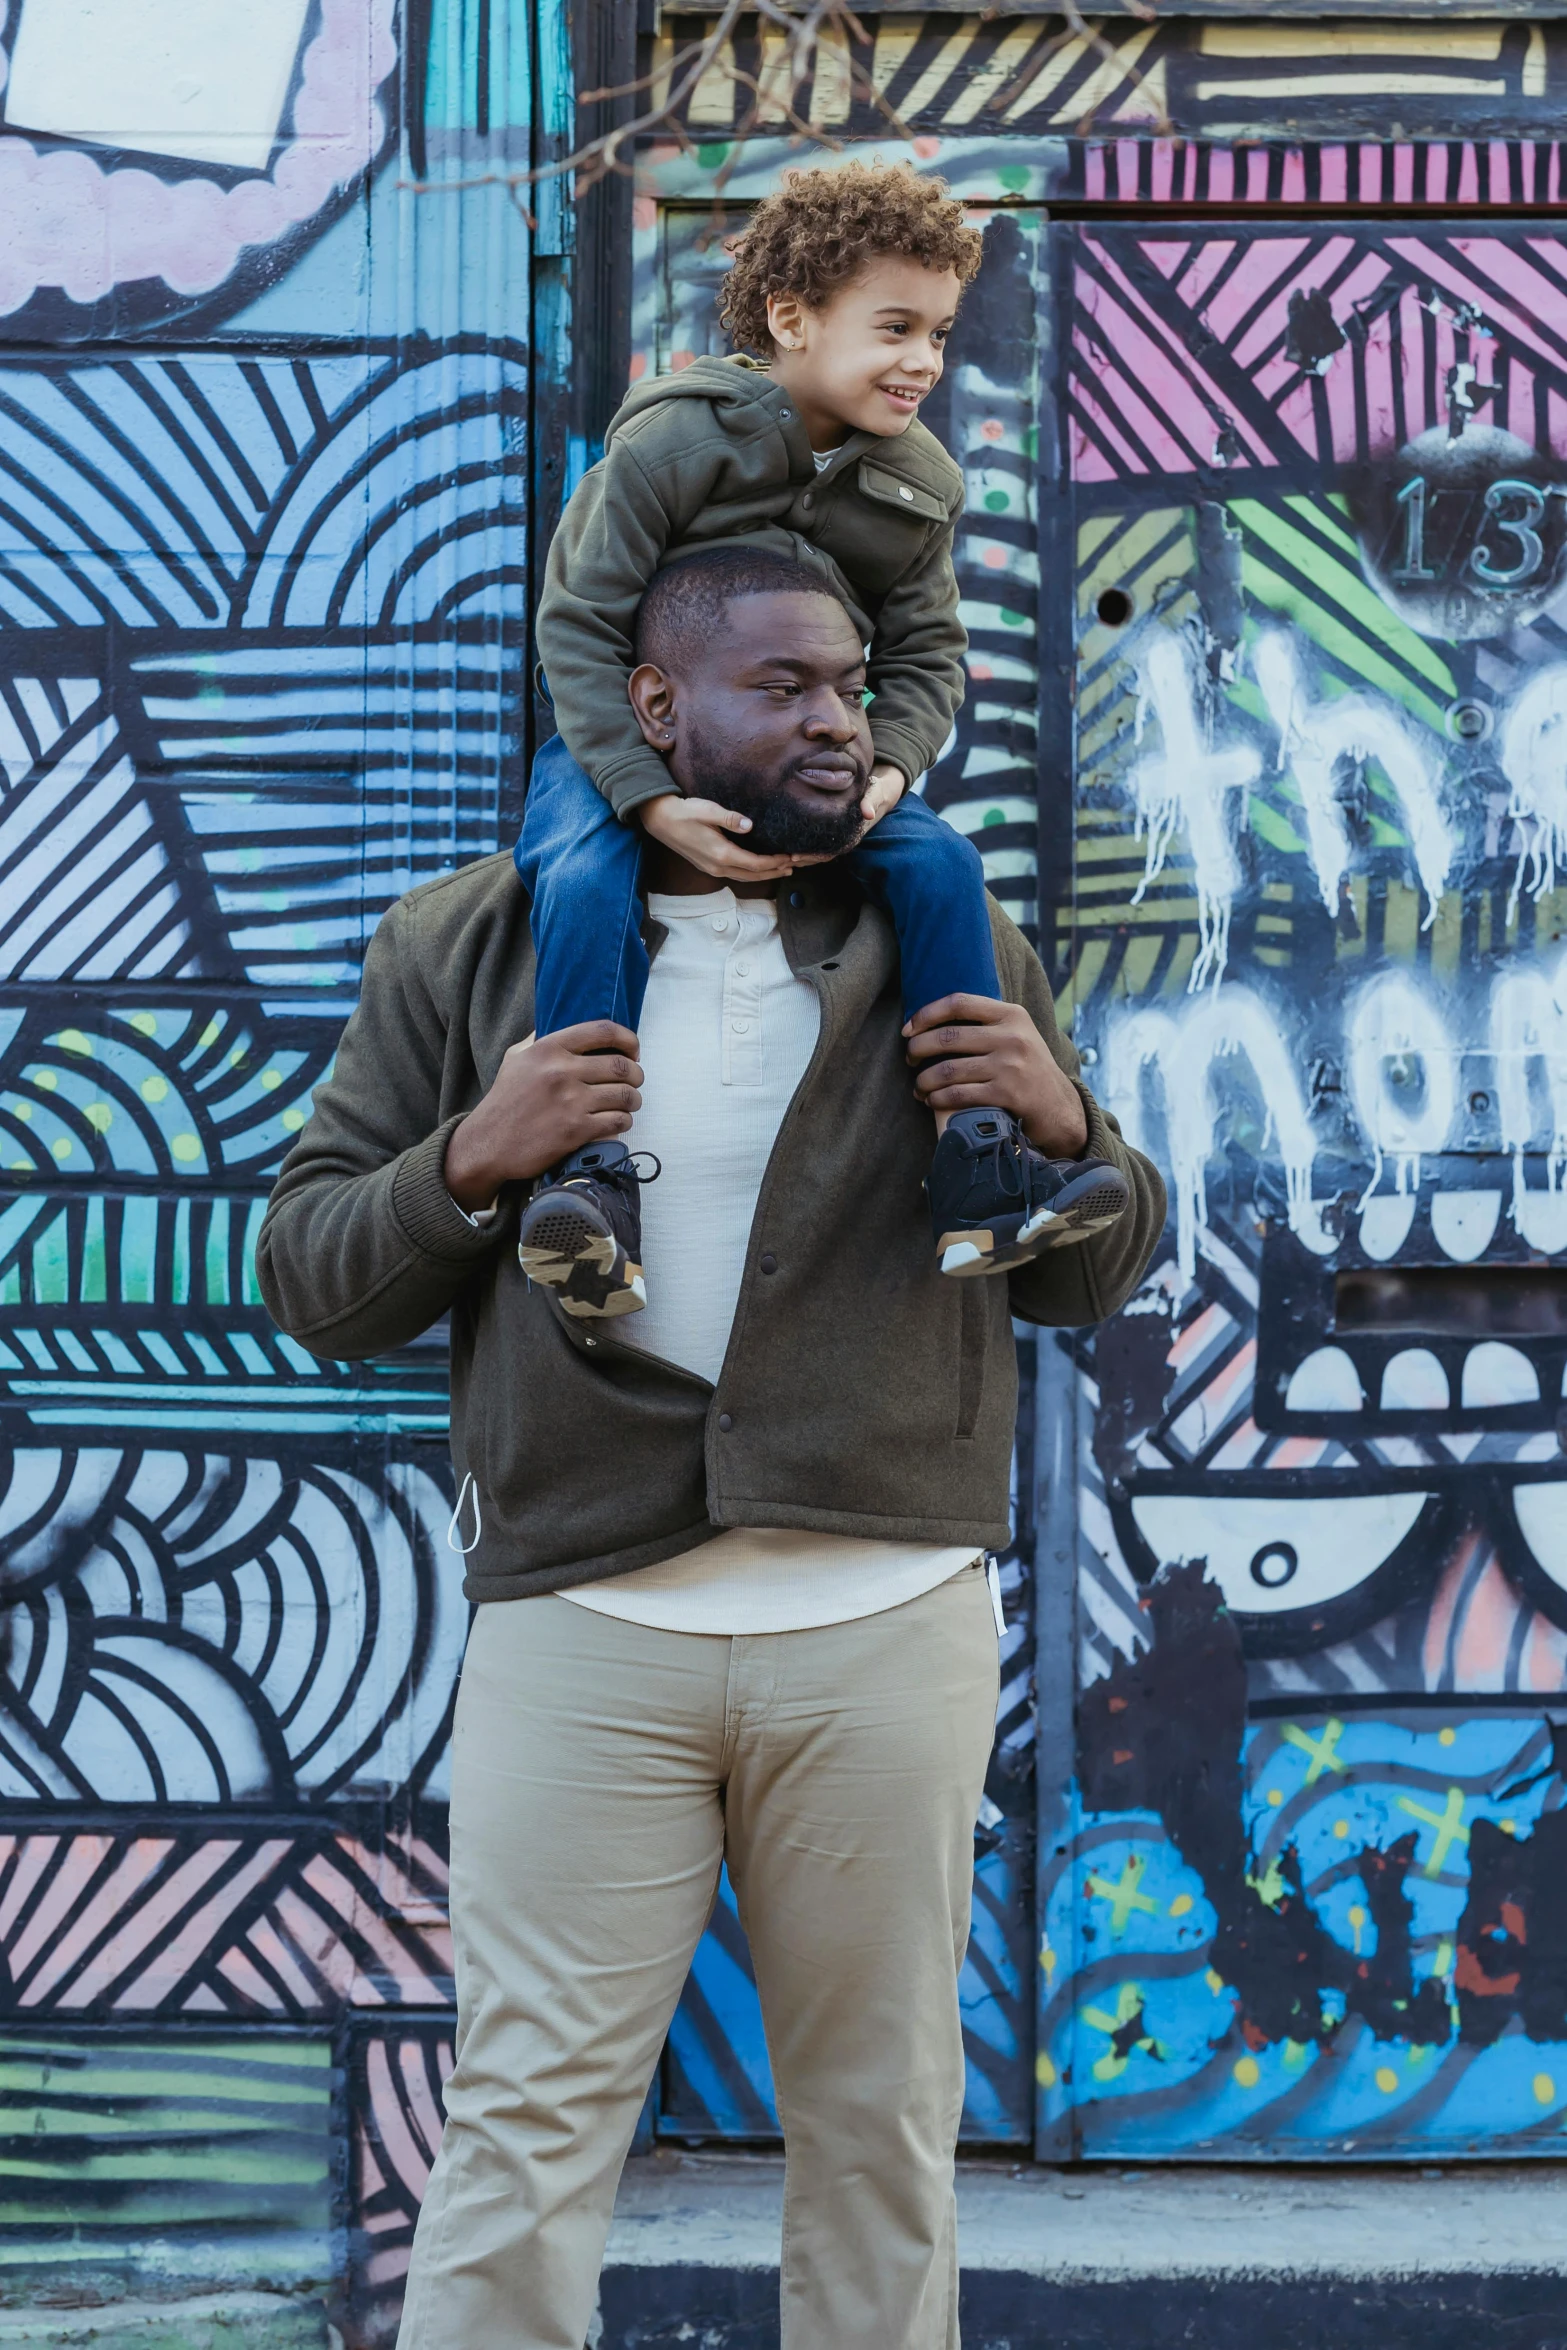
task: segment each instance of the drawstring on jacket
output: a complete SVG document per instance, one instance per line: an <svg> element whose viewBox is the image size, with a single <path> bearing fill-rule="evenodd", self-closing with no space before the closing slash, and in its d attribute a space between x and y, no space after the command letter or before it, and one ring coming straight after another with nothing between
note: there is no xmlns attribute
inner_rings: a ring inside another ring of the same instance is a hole
<svg viewBox="0 0 1567 2350"><path fill-rule="evenodd" d="M447 1548L466 1557L478 1546L482 1531L479 1496L476 1481L471 1472L464 1475L446 1533ZM464 1506L471 1492L473 1531L471 1541L465 1542L461 1539L461 1519Z"/></svg>

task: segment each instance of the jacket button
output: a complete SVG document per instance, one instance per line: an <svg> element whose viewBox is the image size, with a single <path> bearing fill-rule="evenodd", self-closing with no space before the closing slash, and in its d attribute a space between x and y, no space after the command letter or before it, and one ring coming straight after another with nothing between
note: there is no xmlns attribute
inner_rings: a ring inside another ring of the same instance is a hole
<svg viewBox="0 0 1567 2350"><path fill-rule="evenodd" d="M726 1412L720 1414L718 1420L719 1430L724 1433L731 1432L733 1425L732 1415Z"/></svg>
<svg viewBox="0 0 1567 2350"><path fill-rule="evenodd" d="M779 413L780 421L787 422L792 420L792 410L786 407L780 409Z"/></svg>
<svg viewBox="0 0 1567 2350"><path fill-rule="evenodd" d="M802 506L806 509L810 509L813 503L813 498L812 494L808 493L802 498Z"/></svg>
<svg viewBox="0 0 1567 2350"><path fill-rule="evenodd" d="M777 1268L776 1256L771 1253L764 1253L759 1260L761 1272L765 1275L774 1274Z"/></svg>
<svg viewBox="0 0 1567 2350"><path fill-rule="evenodd" d="M899 492L900 497L908 502L913 502L913 491L906 486L900 485Z"/></svg>
<svg viewBox="0 0 1567 2350"><path fill-rule="evenodd" d="M803 906L804 900L803 893L797 890L791 892L789 896L789 903L791 907L796 908Z"/></svg>

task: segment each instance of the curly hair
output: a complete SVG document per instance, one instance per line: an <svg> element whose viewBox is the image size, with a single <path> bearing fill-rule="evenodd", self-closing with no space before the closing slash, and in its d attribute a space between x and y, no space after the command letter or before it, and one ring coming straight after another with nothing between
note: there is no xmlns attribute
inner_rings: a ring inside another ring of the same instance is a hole
<svg viewBox="0 0 1567 2350"><path fill-rule="evenodd" d="M781 189L761 203L744 231L725 245L734 261L720 291L719 314L737 347L768 358L774 347L767 319L767 297L792 292L812 308L821 308L875 257L903 255L935 270L951 269L966 286L980 267L982 241L941 179L922 177L906 164L854 163L841 168L799 169L788 174Z"/></svg>

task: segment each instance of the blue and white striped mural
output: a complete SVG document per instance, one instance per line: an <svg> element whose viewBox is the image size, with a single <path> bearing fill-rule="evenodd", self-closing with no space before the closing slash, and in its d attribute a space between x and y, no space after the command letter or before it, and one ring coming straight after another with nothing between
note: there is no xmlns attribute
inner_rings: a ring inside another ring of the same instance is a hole
<svg viewBox="0 0 1567 2350"><path fill-rule="evenodd" d="M410 885L509 842L520 805L535 242L502 180L530 157L534 11L497 0L288 0L253 15L165 0L13 0L0 13L6 81L0 149L0 1165L0 1547L8 1598L0 1729L0 2019L19 2081L80 2069L90 2107L129 2028L148 2095L133 2152L154 2245L127 2256L126 2289L269 2274L342 2300L343 2212L332 2183L352 2163L354 2291L338 2312L356 2342L394 2324L403 2229L423 2179L392 2086L452 1998L443 1852L445 1746L468 1612L442 1538L451 1502L442 1339L373 1365L320 1365L274 1331L254 1286L253 1243L270 1182L331 1060L377 918ZM124 2130L103 2111L104 2148L6 2166L6 2287L26 2300L122 2255ZM198 2025L234 2111L218 2097L201 2192L159 2115L180 2111ZM320 2184L283 2210L242 2189L273 2163ZM292 2065L311 2081L309 2145L286 2138ZM28 2148L58 2133L42 2088Z"/></svg>

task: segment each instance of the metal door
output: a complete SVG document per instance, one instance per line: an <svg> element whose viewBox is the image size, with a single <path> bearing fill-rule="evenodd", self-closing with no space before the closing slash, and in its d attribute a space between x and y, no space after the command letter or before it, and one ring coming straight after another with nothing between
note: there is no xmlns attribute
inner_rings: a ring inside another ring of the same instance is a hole
<svg viewBox="0 0 1567 2350"><path fill-rule="evenodd" d="M1164 219L1053 229L1062 417L1043 492L1046 559L1076 574L1072 712L1047 680L1041 715L1069 733L1075 769L1070 870L1041 877L1061 989L1098 1091L1171 1176L1168 1242L1135 1304L1040 1375L1059 1397L1063 1465L1076 1448L1076 1632L1075 1769L1060 1737L1044 1772L1039 2049L1041 2147L1096 2155L1353 2156L1561 2152L1566 2098L1567 1482L1559 1442L1567 1338L1567 238L1546 225Z"/></svg>

